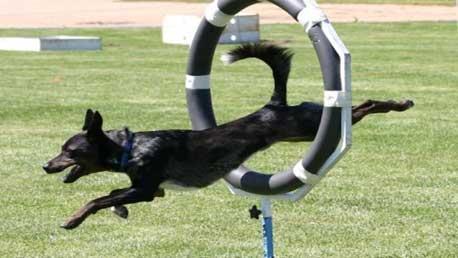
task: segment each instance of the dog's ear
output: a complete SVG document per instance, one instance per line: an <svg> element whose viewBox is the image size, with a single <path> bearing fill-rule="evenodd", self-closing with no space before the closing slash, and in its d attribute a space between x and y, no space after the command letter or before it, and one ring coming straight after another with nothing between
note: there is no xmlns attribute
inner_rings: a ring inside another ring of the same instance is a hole
<svg viewBox="0 0 458 258"><path fill-rule="evenodd" d="M92 120L87 130L88 130L87 133L89 137L96 137L102 135L103 135L102 124L103 126L103 119L99 112L97 110L93 115Z"/></svg>
<svg viewBox="0 0 458 258"><path fill-rule="evenodd" d="M83 127L82 128L83 132L85 130L88 130L91 123L93 119L94 113L91 109L88 109L86 112L84 123Z"/></svg>

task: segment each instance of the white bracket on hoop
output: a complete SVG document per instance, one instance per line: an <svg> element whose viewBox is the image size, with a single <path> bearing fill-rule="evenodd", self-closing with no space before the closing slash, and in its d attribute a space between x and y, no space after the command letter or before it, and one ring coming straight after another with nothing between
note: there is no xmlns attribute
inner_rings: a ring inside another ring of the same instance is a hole
<svg viewBox="0 0 458 258"><path fill-rule="evenodd" d="M300 11L297 17L298 20L300 24L304 27L307 34L311 27L328 19L327 18L327 17L324 13L319 7L315 0L304 0L305 8Z"/></svg>
<svg viewBox="0 0 458 258"><path fill-rule="evenodd" d="M234 15L230 15L223 12L218 8L217 1L214 1L209 5L205 11L205 17L207 21L215 26L219 27L223 27L226 26L233 16Z"/></svg>

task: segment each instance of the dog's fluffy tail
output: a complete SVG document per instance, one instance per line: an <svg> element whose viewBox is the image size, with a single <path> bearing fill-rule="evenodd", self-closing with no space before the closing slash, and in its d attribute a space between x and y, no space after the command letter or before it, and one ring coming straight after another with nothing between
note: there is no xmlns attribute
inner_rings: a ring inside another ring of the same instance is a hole
<svg viewBox="0 0 458 258"><path fill-rule="evenodd" d="M220 59L226 64L230 64L242 59L251 58L257 58L265 62L272 70L274 81L274 91L269 104L278 105L287 105L287 82L290 70L292 56L293 56L292 52L285 48L270 44L244 44L223 55Z"/></svg>

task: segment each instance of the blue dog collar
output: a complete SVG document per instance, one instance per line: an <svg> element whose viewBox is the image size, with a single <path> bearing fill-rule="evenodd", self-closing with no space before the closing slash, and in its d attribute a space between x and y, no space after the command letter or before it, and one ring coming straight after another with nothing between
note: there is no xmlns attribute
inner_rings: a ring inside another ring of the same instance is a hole
<svg viewBox="0 0 458 258"><path fill-rule="evenodd" d="M133 145L134 134L126 129L127 139L122 147L123 148L123 152L120 159L119 163L120 169L121 171L125 171L127 167L129 159L130 158Z"/></svg>

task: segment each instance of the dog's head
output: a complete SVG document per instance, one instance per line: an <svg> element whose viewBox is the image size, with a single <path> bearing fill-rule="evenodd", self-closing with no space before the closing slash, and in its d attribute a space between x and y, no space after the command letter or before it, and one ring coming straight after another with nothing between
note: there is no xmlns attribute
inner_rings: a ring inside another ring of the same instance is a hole
<svg viewBox="0 0 458 258"><path fill-rule="evenodd" d="M109 169L104 161L109 154L107 150L113 143L105 134L102 129L103 120L101 115L96 110L95 114L90 108L86 113L85 120L82 130L83 132L76 134L66 141L62 147L60 154L46 163L43 168L48 174L61 172L68 168L74 166L71 170L63 179L63 183L70 183L74 182L82 176L97 172L103 171Z"/></svg>

